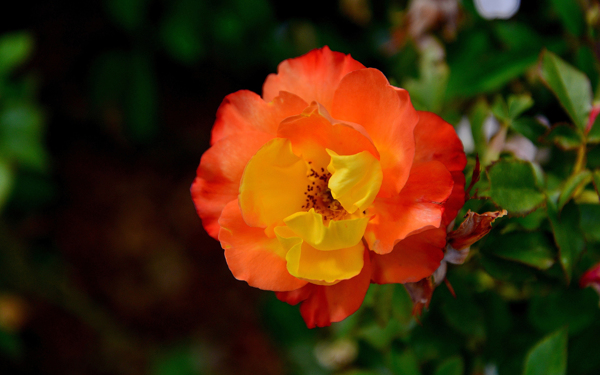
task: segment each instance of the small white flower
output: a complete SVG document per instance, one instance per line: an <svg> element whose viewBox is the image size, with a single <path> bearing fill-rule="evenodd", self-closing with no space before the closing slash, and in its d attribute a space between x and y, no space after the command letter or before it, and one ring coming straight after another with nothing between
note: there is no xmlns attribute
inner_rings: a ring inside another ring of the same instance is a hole
<svg viewBox="0 0 600 375"><path fill-rule="evenodd" d="M479 14L484 18L489 20L494 19L507 19L513 16L518 11L520 4L520 0L475 0L475 6Z"/></svg>

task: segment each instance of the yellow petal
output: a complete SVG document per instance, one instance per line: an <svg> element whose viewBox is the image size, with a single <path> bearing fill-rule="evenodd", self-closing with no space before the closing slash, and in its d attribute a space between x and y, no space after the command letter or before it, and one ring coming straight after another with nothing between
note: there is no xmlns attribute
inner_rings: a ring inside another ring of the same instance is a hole
<svg viewBox="0 0 600 375"><path fill-rule="evenodd" d="M308 244L316 249L326 251L352 247L361 241L366 227L370 217L357 218L345 220L333 220L329 221L328 226L324 224L322 214L316 213L314 209L311 209L307 212L298 212L287 217L284 221L286 225Z"/></svg>
<svg viewBox="0 0 600 375"><path fill-rule="evenodd" d="M307 168L305 161L292 152L291 144L287 139L275 138L263 146L251 159L246 166L241 180L239 194L239 202L244 220L249 226L265 228L266 235L273 235L272 230L275 226L283 224L283 219L300 210L304 203L305 197L304 193L306 189L308 181L306 174Z"/></svg>
<svg viewBox="0 0 600 375"><path fill-rule="evenodd" d="M360 242L352 247L329 251L325 251L317 250L305 242L301 241L295 243L288 251L286 257L288 271L291 275L301 279L307 280L313 283L323 285L330 285L342 280L349 279L359 274L364 265L364 244Z"/></svg>
<svg viewBox="0 0 600 375"><path fill-rule="evenodd" d="M327 149L328 154L332 157L327 169L332 175L329 181L328 187L330 188L333 198L339 201L346 211L353 213L358 210L362 211L369 207L375 198L381 186L383 175L380 163L371 153L365 151L352 155L339 155L331 150Z"/></svg>

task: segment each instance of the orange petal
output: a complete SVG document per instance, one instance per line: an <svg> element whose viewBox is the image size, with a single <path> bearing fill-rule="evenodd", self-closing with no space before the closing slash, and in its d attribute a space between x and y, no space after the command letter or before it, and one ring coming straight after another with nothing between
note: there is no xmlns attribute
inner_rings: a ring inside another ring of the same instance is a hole
<svg viewBox="0 0 600 375"><path fill-rule="evenodd" d="M440 263L444 256L443 249L446 243L446 233L445 228L438 228L429 230L410 236L399 242L396 245L391 253L382 255L371 252L372 281L379 284L416 282L431 275L439 267Z"/></svg>
<svg viewBox="0 0 600 375"><path fill-rule="evenodd" d="M303 154L304 159L313 161L326 160L325 165L329 163L329 157L325 151L326 148L332 150L341 155L352 155L366 150L379 160L379 154L366 132L360 125L343 123L332 119L323 107L314 101L310 106L305 109L300 115L289 118L281 122L276 136L289 139L292 143L294 151L297 155Z"/></svg>
<svg viewBox="0 0 600 375"><path fill-rule="evenodd" d="M300 311L308 327L309 328L329 326L333 322L339 322L355 312L361 305L370 283L370 276L371 270L368 253L366 250L364 256L364 267L360 274L353 278L348 280L344 280L332 286L326 286L309 284L302 288L291 292L279 293L276 294L280 300L293 304L303 301Z"/></svg>
<svg viewBox="0 0 600 375"><path fill-rule="evenodd" d="M298 96L308 103L315 101L323 104L326 108L330 108L334 93L341 79L350 72L358 69L362 69L365 67L350 56L337 52L333 52L326 46L320 49L316 49L300 57L286 60L279 64L277 74L269 74L263 86L263 97L266 101L270 101L284 91L290 92Z"/></svg>
<svg viewBox="0 0 600 375"><path fill-rule="evenodd" d="M374 217L369 223L365 232L365 237L370 249L380 254L390 253L397 242L411 235L427 229L440 227L444 207L444 203L451 193L453 188L453 180L451 175L441 163L436 161L432 161L414 166L406 185L399 195L393 198L375 198L371 213L375 213Z"/></svg>
<svg viewBox="0 0 600 375"><path fill-rule="evenodd" d="M225 205L231 201L237 198L240 181L245 167L253 155L274 136L259 132L239 133L235 136L224 138L217 142L202 156L200 164L197 170L197 175L191 187L191 194L197 211L202 220L204 227L212 237L217 238L220 228L217 222Z"/></svg>
<svg viewBox="0 0 600 375"><path fill-rule="evenodd" d="M419 111L419 121L414 130L416 146L414 164L435 160L441 162L450 172L459 171L463 171L467 162L462 143L458 137L452 125L449 124L440 117L430 112Z"/></svg>
<svg viewBox="0 0 600 375"><path fill-rule="evenodd" d="M237 199L229 203L224 209L219 222L221 229L219 233L219 239L225 251L226 260L231 271L236 279L245 281L251 286L266 290L281 291L290 291L303 287L307 282L296 278L288 273L285 260L286 252L276 238L268 238L265 234L263 229L250 227L243 220Z"/></svg>
<svg viewBox="0 0 600 375"><path fill-rule="evenodd" d="M453 189L444 206L444 212L442 222L443 225L446 226L452 222L455 218L458 212L463 206L465 202L465 177L462 171L455 171L451 173L454 183Z"/></svg>
<svg viewBox="0 0 600 375"><path fill-rule="evenodd" d="M447 225L453 220L460 209L464 204L464 191L465 179L462 172L465 167L467 162L462 143L458 137L453 127L438 116L430 112L419 111L419 121L414 132L416 144L415 158L414 161L415 164L436 160L444 164L451 173L454 181L454 187L452 192L445 205L445 210L442 224Z"/></svg>
<svg viewBox="0 0 600 375"><path fill-rule="evenodd" d="M244 132L263 132L275 136L280 122L284 119L291 116L298 115L307 106L306 102L295 95L285 92L279 93L268 102L262 99L259 95L247 90L241 90L225 97L217 112L217 118L214 125L212 133L211 144L215 143L219 140L231 135L238 136Z"/></svg>
<svg viewBox="0 0 600 375"><path fill-rule="evenodd" d="M343 78L335 94L331 111L332 118L359 124L365 128L380 153L380 160L383 172L383 181L379 196L388 197L396 195L406 183L413 160L415 149L415 144L413 132L418 120L418 113L413 107L405 90L395 88L390 85L385 77L378 69L363 69L349 73Z"/></svg>

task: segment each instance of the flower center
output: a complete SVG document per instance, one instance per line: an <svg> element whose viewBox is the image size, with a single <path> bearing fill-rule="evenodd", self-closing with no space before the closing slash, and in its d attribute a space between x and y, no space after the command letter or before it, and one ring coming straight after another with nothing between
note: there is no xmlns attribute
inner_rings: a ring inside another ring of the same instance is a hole
<svg viewBox="0 0 600 375"><path fill-rule="evenodd" d="M307 211L313 208L318 213L322 215L325 222L332 220L342 220L347 216L347 212L337 200L333 198L331 191L328 186L329 180L331 178L332 174L324 168L314 168L311 166L312 162L308 162L310 168L307 174L309 182L304 193L306 196L305 202L301 209Z"/></svg>

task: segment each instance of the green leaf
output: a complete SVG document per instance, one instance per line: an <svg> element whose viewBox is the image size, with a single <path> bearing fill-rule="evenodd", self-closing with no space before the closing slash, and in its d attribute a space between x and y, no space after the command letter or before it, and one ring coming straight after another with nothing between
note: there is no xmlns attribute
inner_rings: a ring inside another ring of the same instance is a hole
<svg viewBox="0 0 600 375"><path fill-rule="evenodd" d="M168 14L163 18L160 29L160 37L167 52L174 58L186 64L192 64L199 60L206 52L206 48L202 39L202 24L203 20L198 20L198 15L207 14L208 10L204 9L204 2L192 1L173 1L172 7Z"/></svg>
<svg viewBox="0 0 600 375"><path fill-rule="evenodd" d="M558 209L556 203L550 197L546 201L547 212L550 221L556 245L559 249L559 261L564 272L567 283L569 283L571 278L574 264L578 259L584 248L585 243L579 225L579 221L580 215L577 207L574 203L567 204L559 215Z"/></svg>
<svg viewBox="0 0 600 375"><path fill-rule="evenodd" d="M590 130L586 136L587 143L590 143L595 144L600 143L600 115L596 117L591 129Z"/></svg>
<svg viewBox="0 0 600 375"><path fill-rule="evenodd" d="M105 2L110 13L115 21L128 31L132 31L140 27L142 24L146 15L146 11L148 3L148 0L109 0Z"/></svg>
<svg viewBox="0 0 600 375"><path fill-rule="evenodd" d="M509 125L512 129L526 137L533 142L537 144L540 142L540 138L547 132L548 128L536 119L529 117L522 117L513 121Z"/></svg>
<svg viewBox="0 0 600 375"><path fill-rule="evenodd" d="M11 191L12 187L14 183L14 173L12 169L8 163L4 159L0 158L0 213L2 210L2 208L6 202Z"/></svg>
<svg viewBox="0 0 600 375"><path fill-rule="evenodd" d="M446 94L448 98L473 96L480 93L498 90L523 73L536 62L538 49L520 49L500 50L485 32L481 31L468 34L461 45L465 46L456 53L449 55L448 62L450 69L450 76L448 80L448 88ZM477 60L477 64L472 63Z"/></svg>
<svg viewBox="0 0 600 375"><path fill-rule="evenodd" d="M365 340L368 343L375 348L381 351L385 351L391 346L392 342L404 332L404 330L397 321L390 319L387 325L383 328L375 322L368 324L363 324L358 332L358 336Z"/></svg>
<svg viewBox="0 0 600 375"><path fill-rule="evenodd" d="M483 125L486 119L490 113L490 109L488 103L483 99L479 99L472 108L469 116L469 120L471 125L471 129L473 136L476 151L480 156L484 155L486 148L487 144L485 134L483 129Z"/></svg>
<svg viewBox="0 0 600 375"><path fill-rule="evenodd" d="M412 350L407 350L398 355L392 352L392 367L394 375L419 375L421 374L417 360L416 356Z"/></svg>
<svg viewBox="0 0 600 375"><path fill-rule="evenodd" d="M8 74L16 67L20 65L28 59L33 49L33 37L27 32L22 31L18 32L3 35L0 39L0 76Z"/></svg>
<svg viewBox="0 0 600 375"><path fill-rule="evenodd" d="M550 0L556 12L567 30L572 34L576 36L581 36L585 30L586 23L583 14L583 12L577 1L569 0Z"/></svg>
<svg viewBox="0 0 600 375"><path fill-rule="evenodd" d="M600 242L600 204L596 203L586 203L582 204L579 204L580 215L580 226L583 233L585 237L587 242Z"/></svg>
<svg viewBox="0 0 600 375"><path fill-rule="evenodd" d="M547 336L535 345L527 355L525 364L524 375L562 375L566 374L567 358L567 329L564 328L552 334Z"/></svg>
<svg viewBox="0 0 600 375"><path fill-rule="evenodd" d="M131 58L131 84L127 103L129 131L133 139L139 142L148 142L155 136L158 131L157 112L158 90L154 72L150 57L139 53L134 53Z"/></svg>
<svg viewBox="0 0 600 375"><path fill-rule="evenodd" d="M394 291L392 301L392 315L393 319L397 321L404 327L408 328L414 321L412 314L413 303L407 291L402 285L396 284L394 287Z"/></svg>
<svg viewBox="0 0 600 375"><path fill-rule="evenodd" d="M504 259L515 261L543 270L547 269L554 264L556 255L552 243L540 232L525 233L527 232L513 232L498 237L495 241L488 241L484 249L486 253L495 255Z"/></svg>
<svg viewBox="0 0 600 375"><path fill-rule="evenodd" d="M590 289L582 289L574 284L572 288L561 290L551 290L546 296L536 292L529 303L528 318L532 326L543 332L552 332L560 328L568 325L571 334L576 334L590 327L596 321L598 306L598 298L596 293Z"/></svg>
<svg viewBox="0 0 600 375"><path fill-rule="evenodd" d="M499 95L495 97L495 98L491 108L492 112L497 119L506 123L510 122L510 117L508 111L508 107L502 96Z"/></svg>
<svg viewBox="0 0 600 375"><path fill-rule="evenodd" d="M0 113L0 152L7 158L14 161L31 168L42 170L46 167L48 159L43 143L43 130L44 120L42 112L36 107L29 103L23 102L18 102L5 107Z"/></svg>
<svg viewBox="0 0 600 375"><path fill-rule="evenodd" d="M583 131L586 125L592 102L592 92L589 79L581 72L561 59L553 53L546 50L541 54L540 69L540 73L542 78L546 84L555 95L567 113L579 129Z"/></svg>
<svg viewBox="0 0 600 375"><path fill-rule="evenodd" d="M536 278L535 270L532 268L519 263L502 259L494 256L489 256L482 253L479 260L485 271L491 276L496 279L509 282L521 283L522 282L535 280Z"/></svg>
<svg viewBox="0 0 600 375"><path fill-rule="evenodd" d="M580 132L570 126L566 124L558 124L552 128L546 137L548 141L552 142L562 149L565 150L572 150L578 148L583 142L583 138Z"/></svg>
<svg viewBox="0 0 600 375"><path fill-rule="evenodd" d="M507 102L504 101L501 96L496 97L495 101L492 108L492 111L497 118L505 123L509 124L518 118L521 114L532 106L533 106L533 101L530 95L510 95Z"/></svg>
<svg viewBox="0 0 600 375"><path fill-rule="evenodd" d="M421 54L419 62L419 70L420 76L418 80L412 79L407 79L404 83L402 87L406 88L411 94L411 99L414 97L419 103L423 105L425 110L436 112L440 111L444 102L444 98L449 74L449 70L447 65L443 59L440 59L440 55L439 51L444 49L438 42L427 43Z"/></svg>
<svg viewBox="0 0 600 375"><path fill-rule="evenodd" d="M592 173L587 170L583 170L576 174L570 176L565 182L562 188L558 201L558 210L561 211L565 204L572 198L574 194L586 185L592 180Z"/></svg>
<svg viewBox="0 0 600 375"><path fill-rule="evenodd" d="M592 176L595 189L599 196L600 196L600 169L596 169L598 170L593 171Z"/></svg>
<svg viewBox="0 0 600 375"><path fill-rule="evenodd" d="M514 120L524 112L528 109L532 107L534 103L533 100L529 94L524 94L522 95L510 95L507 102L508 106L508 114L510 119Z"/></svg>
<svg viewBox="0 0 600 375"><path fill-rule="evenodd" d="M490 186L489 195L496 204L505 209L511 214L515 215L524 214L532 211L544 202L544 195L538 188L533 168L529 162L519 161L503 161L495 162L487 171L490 182Z"/></svg>
<svg viewBox="0 0 600 375"><path fill-rule="evenodd" d="M442 301L441 310L449 326L468 337L479 339L484 339L486 335L485 328L484 311L477 301L474 297L472 292L467 285L460 280L453 278L449 281L453 286L457 296L461 298L456 298L447 291L440 293L438 298Z"/></svg>
<svg viewBox="0 0 600 375"><path fill-rule="evenodd" d="M18 335L12 333L5 330L0 326L0 353L7 357L14 359L20 358L23 354L23 343Z"/></svg>
<svg viewBox="0 0 600 375"><path fill-rule="evenodd" d="M464 363L462 357L452 357L447 359L438 366L434 374L435 375L462 375L464 372Z"/></svg>

